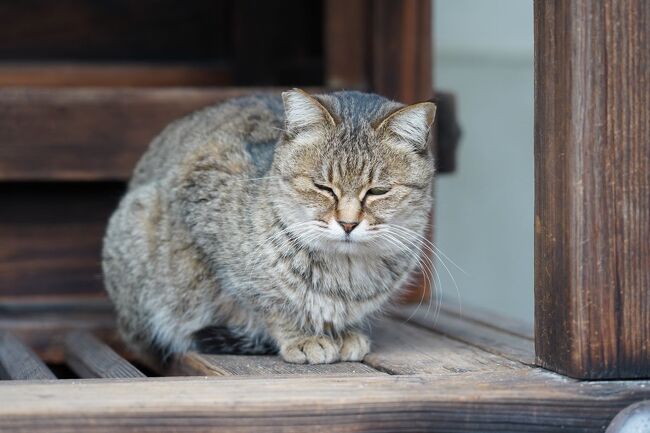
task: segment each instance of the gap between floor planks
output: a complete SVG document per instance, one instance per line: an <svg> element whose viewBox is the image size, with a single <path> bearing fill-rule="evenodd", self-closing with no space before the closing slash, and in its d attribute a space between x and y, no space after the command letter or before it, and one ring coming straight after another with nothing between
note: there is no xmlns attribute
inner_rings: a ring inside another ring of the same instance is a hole
<svg viewBox="0 0 650 433"><path fill-rule="evenodd" d="M365 358L365 363L340 363L329 365L293 365L285 363L277 357L257 357L214 355L190 353L173 363L172 368L163 372L167 375L288 375L371 375L383 372L396 375L437 374L460 374L484 371L507 371L524 367L518 361L532 364L532 342L516 335L485 326L479 322L455 317L444 310L435 320L420 312L405 307L397 313L398 319L384 318L372 327L372 352ZM95 377L111 378L120 377L139 377L144 376L136 368L118 355L108 346L87 332L69 334L65 341L66 360L75 372L84 378Z"/></svg>

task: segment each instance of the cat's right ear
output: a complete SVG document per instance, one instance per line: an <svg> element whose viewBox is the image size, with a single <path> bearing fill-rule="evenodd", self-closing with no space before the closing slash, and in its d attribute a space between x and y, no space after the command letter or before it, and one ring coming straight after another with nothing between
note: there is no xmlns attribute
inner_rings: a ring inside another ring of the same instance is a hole
<svg viewBox="0 0 650 433"><path fill-rule="evenodd" d="M336 125L334 119L327 109L314 97L300 89L295 88L282 93L285 113L285 131L290 136L296 136L304 132L331 127Z"/></svg>

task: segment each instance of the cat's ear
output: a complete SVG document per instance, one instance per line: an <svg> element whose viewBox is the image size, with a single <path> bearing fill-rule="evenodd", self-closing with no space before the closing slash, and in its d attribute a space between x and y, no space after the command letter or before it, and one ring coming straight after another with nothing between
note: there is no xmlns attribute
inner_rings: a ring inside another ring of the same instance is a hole
<svg viewBox="0 0 650 433"><path fill-rule="evenodd" d="M421 151L425 150L428 143L428 138L429 132L434 120L436 111L436 104L429 102L423 102L401 108L390 114L380 122L376 129L380 134L387 134L395 138L397 143L406 143L417 151Z"/></svg>
<svg viewBox="0 0 650 433"><path fill-rule="evenodd" d="M285 113L285 130L290 135L296 135L304 131L335 126L336 124L333 117L327 109L314 97L302 90L296 88L282 93Z"/></svg>

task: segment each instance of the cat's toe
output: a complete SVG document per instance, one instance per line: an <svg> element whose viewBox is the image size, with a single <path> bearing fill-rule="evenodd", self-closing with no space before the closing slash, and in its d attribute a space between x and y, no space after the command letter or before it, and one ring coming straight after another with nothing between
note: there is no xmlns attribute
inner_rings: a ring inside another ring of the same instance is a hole
<svg viewBox="0 0 650 433"><path fill-rule="evenodd" d="M340 353L340 359L343 361L361 361L370 350L370 340L366 335L356 332L351 332L343 337Z"/></svg>
<svg viewBox="0 0 650 433"><path fill-rule="evenodd" d="M280 354L282 358L286 362L296 364L303 364L307 363L307 355L303 352L301 348L296 345L289 345L288 347L281 349Z"/></svg>
<svg viewBox="0 0 650 433"><path fill-rule="evenodd" d="M318 336L320 337L310 337L300 341L288 345L281 349L280 354L286 362L295 363L323 364L335 362L339 360L339 348L335 341L328 337Z"/></svg>
<svg viewBox="0 0 650 433"><path fill-rule="evenodd" d="M330 337L313 337L304 342L303 350L307 357L307 362L310 364L319 364L332 363L339 360L339 349L335 342Z"/></svg>

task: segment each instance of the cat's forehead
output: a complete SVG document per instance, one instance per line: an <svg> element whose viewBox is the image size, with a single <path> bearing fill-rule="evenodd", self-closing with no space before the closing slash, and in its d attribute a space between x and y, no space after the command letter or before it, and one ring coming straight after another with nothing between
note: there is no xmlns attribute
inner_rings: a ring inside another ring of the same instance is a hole
<svg viewBox="0 0 650 433"><path fill-rule="evenodd" d="M364 129L378 120L384 117L389 113L402 106L402 105L376 94L358 92L356 91L344 91L323 95L319 95L318 98L327 108L330 113L335 117L337 122L342 129L351 131Z"/></svg>
<svg viewBox="0 0 650 433"><path fill-rule="evenodd" d="M356 146L348 142L342 149L331 148L326 157L318 160L316 169L320 171L325 179L341 187L355 188L379 181L385 181L390 182L407 175L411 166L408 156L386 151L386 146L378 145L374 147Z"/></svg>

